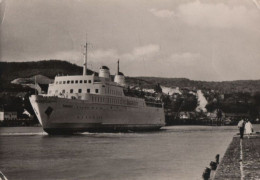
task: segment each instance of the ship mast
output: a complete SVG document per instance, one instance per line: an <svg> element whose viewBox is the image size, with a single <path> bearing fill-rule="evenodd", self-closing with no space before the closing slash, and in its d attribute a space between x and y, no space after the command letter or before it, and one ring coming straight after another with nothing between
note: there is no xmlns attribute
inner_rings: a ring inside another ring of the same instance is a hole
<svg viewBox="0 0 260 180"><path fill-rule="evenodd" d="M85 57L83 67L83 76L87 75L87 48L88 44L87 41L85 47L84 45L85 49L85 54L84 52Z"/></svg>
<svg viewBox="0 0 260 180"><path fill-rule="evenodd" d="M117 65L118 63L117 68L117 75L119 75L119 60L118 58Z"/></svg>

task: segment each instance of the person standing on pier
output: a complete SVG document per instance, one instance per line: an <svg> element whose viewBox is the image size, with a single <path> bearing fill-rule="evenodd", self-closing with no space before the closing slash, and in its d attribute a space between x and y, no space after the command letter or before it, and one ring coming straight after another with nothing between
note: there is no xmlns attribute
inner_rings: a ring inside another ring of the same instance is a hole
<svg viewBox="0 0 260 180"><path fill-rule="evenodd" d="M240 133L240 139L243 139L244 131L245 127L245 123L243 119L241 119L238 124L238 126Z"/></svg>
<svg viewBox="0 0 260 180"><path fill-rule="evenodd" d="M253 133L253 127L250 121L248 120L247 119L245 126L245 134L249 135Z"/></svg>

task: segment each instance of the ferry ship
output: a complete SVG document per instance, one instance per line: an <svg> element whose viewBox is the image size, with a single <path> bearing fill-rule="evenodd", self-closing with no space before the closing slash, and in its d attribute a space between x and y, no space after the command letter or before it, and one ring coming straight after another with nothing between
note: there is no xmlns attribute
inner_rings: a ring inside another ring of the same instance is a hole
<svg viewBox="0 0 260 180"><path fill-rule="evenodd" d="M123 73L119 71L119 59L118 61L117 72L114 77L114 81L111 80L110 71L107 66L102 66L99 70L98 76L94 73L91 75L87 75L87 44L86 42L85 51L86 49L82 75L64 76L56 76L53 83L49 85L47 94L31 95L29 99L36 115L45 132L49 134L69 134L87 132L100 132L123 131L138 131L157 130L164 126L165 126L165 120L163 104L161 103L148 102L143 98L135 97L128 95L125 81L125 77Z"/></svg>

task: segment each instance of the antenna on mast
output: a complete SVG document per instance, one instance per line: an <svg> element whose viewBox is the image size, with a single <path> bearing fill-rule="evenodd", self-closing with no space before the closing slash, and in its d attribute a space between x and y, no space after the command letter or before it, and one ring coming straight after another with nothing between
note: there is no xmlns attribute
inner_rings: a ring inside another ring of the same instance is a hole
<svg viewBox="0 0 260 180"><path fill-rule="evenodd" d="M87 33L86 35L86 43L84 47L85 47L85 54L84 52L85 57L83 67L83 76L87 75L87 45L88 47L87 38Z"/></svg>

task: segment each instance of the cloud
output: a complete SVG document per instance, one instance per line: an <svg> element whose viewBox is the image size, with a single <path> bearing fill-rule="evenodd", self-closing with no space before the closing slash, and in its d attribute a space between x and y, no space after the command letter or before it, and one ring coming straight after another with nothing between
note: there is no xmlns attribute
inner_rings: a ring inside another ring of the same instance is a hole
<svg viewBox="0 0 260 180"><path fill-rule="evenodd" d="M88 62L93 68L97 68L101 65L110 65L115 62L119 59L120 59L127 63L137 62L139 60L143 60L145 59L150 60L160 49L159 50L159 45L153 44L149 44L147 45L133 48L133 50L127 53L121 53L121 54L115 49L106 49L88 50ZM83 49L81 53L79 50L73 50L69 51L60 51L46 55L37 55L27 56L26 59L31 61L38 60L46 60L53 59L66 60L79 65L82 65L84 58L83 51Z"/></svg>
<svg viewBox="0 0 260 180"><path fill-rule="evenodd" d="M174 11L172 11L165 9L160 10L154 9L150 9L149 12L151 12L154 16L162 18L168 18L174 16Z"/></svg>
<svg viewBox="0 0 260 180"><path fill-rule="evenodd" d="M106 50L105 50L100 49L96 50L92 52L89 54L90 58L96 59L99 60L103 60L109 58L109 59L118 57L119 56L118 52L114 49L110 49Z"/></svg>
<svg viewBox="0 0 260 180"><path fill-rule="evenodd" d="M198 53L185 52L183 53L176 53L171 55L170 58L171 59L177 60L182 59L180 60L185 59L195 59L199 57L201 55Z"/></svg>
<svg viewBox="0 0 260 180"><path fill-rule="evenodd" d="M114 70L117 59L123 60L125 65L140 61L141 60L145 60L150 61L156 54L159 50L160 50L159 45L153 44L148 44L148 45L132 48L134 49L130 52L126 53L120 53L115 49L99 49L91 51L90 49L88 52L88 67L94 70L97 70L101 65L105 65L109 66L113 70ZM83 62L84 58L83 53L75 50L73 51L62 51L46 56L31 57L32 61L34 59L58 59L67 60L73 63L75 63L81 66Z"/></svg>
<svg viewBox="0 0 260 180"><path fill-rule="evenodd" d="M192 79L209 80L256 79L260 77L259 67L260 25L260 12L254 2L260 2L259 0L249 0L213 1L203 0L153 1L148 3L144 1L137 2L129 0L120 2L111 1L105 2L76 0L78 1L65 0L65 2L47 0L43 1L29 1L1 0L6 3L5 21L1 26L1 49L0 59L7 61L21 61L47 59L64 59L82 65L84 58L79 46L84 43L86 31L89 35L88 41L99 48L90 48L88 52L88 64L90 69L97 70L101 64L109 66L114 73L113 66L116 71L116 60L120 59L122 70L126 75L136 75L175 77L187 77ZM216 51L211 50L215 47Z"/></svg>
<svg viewBox="0 0 260 180"><path fill-rule="evenodd" d="M201 3L200 1L196 1L191 3L181 5L178 9L178 14L179 18L188 24L197 26L206 27L229 28L236 27L240 28L244 28L249 26L253 26L258 23L259 13L256 9L250 9L246 7L241 5L239 6L235 6L231 7L226 4L222 3L214 4Z"/></svg>
<svg viewBox="0 0 260 180"><path fill-rule="evenodd" d="M259 21L260 16L258 11L254 8L250 8L242 5L230 6L224 3L202 3L201 1L197 0L192 2L186 3L179 5L174 11L165 9L161 10L153 9L148 10L155 16L162 18L167 18L171 19L178 20L192 26L208 27L219 28L230 28L234 27L243 28L255 26ZM257 0L252 0L259 9L260 6Z"/></svg>
<svg viewBox="0 0 260 180"><path fill-rule="evenodd" d="M128 61L137 60L141 58L148 57L150 57L157 53L160 50L159 45L153 44L148 44L148 45L137 47L134 48L131 52L127 53L121 53L123 54L118 53L118 51L114 49L110 49L106 50L100 49L94 51L90 53L90 59L94 59L98 61L110 60L122 59L125 61Z"/></svg>
<svg viewBox="0 0 260 180"><path fill-rule="evenodd" d="M200 54L198 53L184 52L182 53L175 53L170 55L166 60L168 63L176 63L187 66L193 66L196 62L197 64L200 56Z"/></svg>
<svg viewBox="0 0 260 180"><path fill-rule="evenodd" d="M133 53L133 55L139 57L137 56L141 56L153 54L159 51L159 46L154 44L150 44L145 46L134 48L132 55Z"/></svg>

